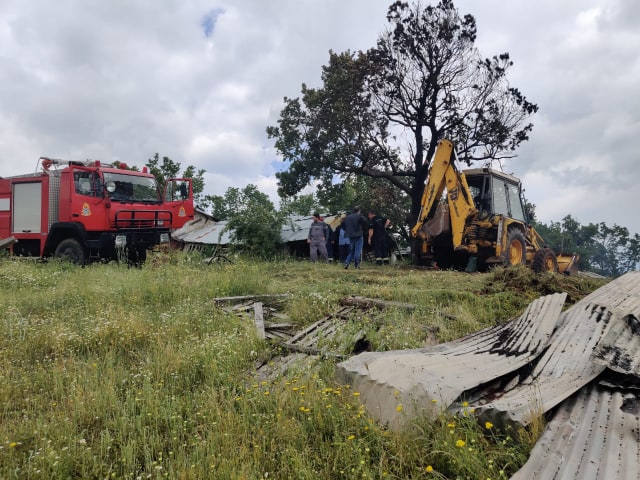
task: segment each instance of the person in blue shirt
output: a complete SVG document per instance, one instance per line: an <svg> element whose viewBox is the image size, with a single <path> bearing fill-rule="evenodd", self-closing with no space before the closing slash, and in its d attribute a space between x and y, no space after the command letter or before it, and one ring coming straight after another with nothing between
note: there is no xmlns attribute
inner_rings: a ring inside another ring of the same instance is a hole
<svg viewBox="0 0 640 480"><path fill-rule="evenodd" d="M339 260L344 263L348 255L350 246L350 239L346 236L344 226L344 219L337 229L337 242L339 250Z"/></svg>

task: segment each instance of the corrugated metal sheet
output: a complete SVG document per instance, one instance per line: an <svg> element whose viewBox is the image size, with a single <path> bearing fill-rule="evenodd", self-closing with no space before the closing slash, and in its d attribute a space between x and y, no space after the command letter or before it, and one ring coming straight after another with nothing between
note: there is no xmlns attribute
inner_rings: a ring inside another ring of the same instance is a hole
<svg viewBox="0 0 640 480"><path fill-rule="evenodd" d="M306 241L309 231L309 229L313 221L312 217L308 216L292 216L286 220L281 230L281 237L284 242Z"/></svg>
<svg viewBox="0 0 640 480"><path fill-rule="evenodd" d="M428 412L430 400L438 400L430 409L437 414L445 407L456 408L451 402L473 397L477 400L471 405L481 421L489 420L498 427L514 422L526 424L536 416L555 408L554 415L532 452L529 461L513 478L518 480L531 479L640 479L640 315L640 272L629 272L594 292L554 319L555 332L543 313L538 320L541 331L536 331L535 315L530 317L532 324L524 320L531 312L505 326L483 331L460 340L426 349L396 352L362 354L338 365L338 378L354 385L371 414L393 426L401 423L395 408L400 404L416 408L403 410L403 415ZM542 313L541 304L532 308ZM524 358L529 364L520 370ZM530 369L522 379L517 375ZM546 308L555 309L556 305L552 302ZM490 382L501 377L503 382ZM504 375L516 369L516 374Z"/></svg>
<svg viewBox="0 0 640 480"><path fill-rule="evenodd" d="M640 322L635 314L628 314L623 317L621 321L615 323L606 336L593 353L592 361L597 364L604 365L617 372L634 375L640 377L640 339Z"/></svg>
<svg viewBox="0 0 640 480"><path fill-rule="evenodd" d="M199 218L192 221L188 222L182 227L172 232L171 237L175 240L189 244L226 245L231 242L230 233L226 228L227 222L223 221L217 222L203 218Z"/></svg>
<svg viewBox="0 0 640 480"><path fill-rule="evenodd" d="M633 393L608 389L595 384L591 384L563 403L547 426L543 434L531 452L528 462L511 479L516 480L586 480L636 479L640 478L640 419L638 415L640 408L639 400Z"/></svg>
<svg viewBox="0 0 640 480"><path fill-rule="evenodd" d="M624 322L625 314L640 312L640 272L633 272L613 281L589 295L562 314L560 321L562 325L554 335L549 348L539 360L531 374L511 390L496 398L489 398L489 403L475 405L477 413L483 421L488 420L500 427L513 421L525 425L537 415L550 410L596 377L605 369L605 364L596 364L591 361L592 354L600 342L605 338L612 326L619 322Z"/></svg>
<svg viewBox="0 0 640 480"><path fill-rule="evenodd" d="M181 228L174 231L171 236L175 240L186 243L213 245L227 245L231 243L231 231L226 229L227 221L221 221L218 222L202 218L198 218L186 224ZM310 226L313 221L312 216L291 216L285 222L281 230L281 237L283 242L287 243L291 242L306 241ZM341 214L337 216L328 215L323 220L334 228L334 224L342 218Z"/></svg>
<svg viewBox="0 0 640 480"><path fill-rule="evenodd" d="M389 352L367 352L350 358L336 367L338 379L353 386L360 394L360 399L374 416L393 427L399 426L406 417L408 409L411 416L422 411L436 414L453 403L466 391L514 371L527 364L543 352L557 323L567 294L554 294L534 300L519 318L503 325L481 331L456 341L421 349ZM396 408L400 403L405 413L399 414Z"/></svg>

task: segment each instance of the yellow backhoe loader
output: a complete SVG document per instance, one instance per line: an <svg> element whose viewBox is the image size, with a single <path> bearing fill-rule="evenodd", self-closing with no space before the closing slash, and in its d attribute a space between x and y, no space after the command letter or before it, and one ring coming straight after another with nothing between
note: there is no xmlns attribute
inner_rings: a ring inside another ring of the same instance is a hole
<svg viewBox="0 0 640 480"><path fill-rule="evenodd" d="M454 146L450 140L440 140L424 188L419 216L411 232L413 239L412 254L414 263L446 269L450 268L463 269L468 271L485 270L496 264L505 265L525 264L536 272L549 271L572 275L577 273L578 255L556 254L546 243L530 223L529 213L526 209L520 179L487 167L461 171L456 168Z"/></svg>

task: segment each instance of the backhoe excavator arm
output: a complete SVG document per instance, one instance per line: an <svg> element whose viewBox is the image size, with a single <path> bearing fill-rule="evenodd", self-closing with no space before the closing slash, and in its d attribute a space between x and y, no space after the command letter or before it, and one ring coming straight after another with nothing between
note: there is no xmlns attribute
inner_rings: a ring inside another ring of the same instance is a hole
<svg viewBox="0 0 640 480"><path fill-rule="evenodd" d="M460 247L466 222L469 217L477 213L470 190L467 183L465 175L457 170L454 163L455 154L452 142L443 139L438 144L432 165L429 171L422 197L420 211L417 222L411 231L412 237L417 238L420 230L426 221L435 203L441 198L446 188L451 222L451 229L454 249Z"/></svg>

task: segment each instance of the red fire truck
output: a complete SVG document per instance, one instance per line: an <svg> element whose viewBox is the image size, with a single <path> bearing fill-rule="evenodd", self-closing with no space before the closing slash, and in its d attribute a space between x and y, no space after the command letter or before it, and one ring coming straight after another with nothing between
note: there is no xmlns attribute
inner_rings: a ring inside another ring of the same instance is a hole
<svg viewBox="0 0 640 480"><path fill-rule="evenodd" d="M168 180L163 193L145 166L141 172L128 169L126 165L104 165L99 161L69 161L40 157L41 172L5 178L0 177L0 239L14 237L16 241L11 247L13 255L66 258L79 265L98 260L126 259L129 264L143 264L146 258L147 250L159 244L169 242L171 230L180 227L194 218L193 190L191 180L187 178Z"/></svg>

